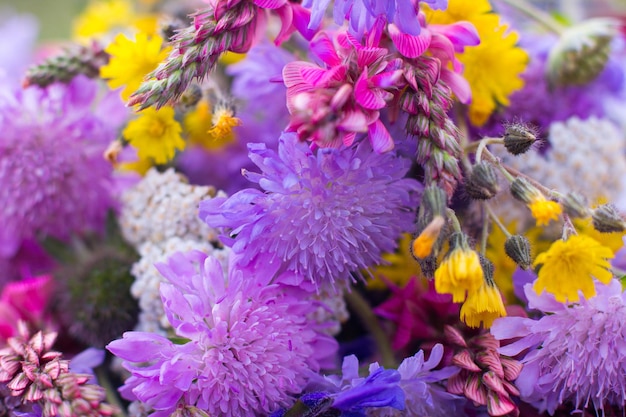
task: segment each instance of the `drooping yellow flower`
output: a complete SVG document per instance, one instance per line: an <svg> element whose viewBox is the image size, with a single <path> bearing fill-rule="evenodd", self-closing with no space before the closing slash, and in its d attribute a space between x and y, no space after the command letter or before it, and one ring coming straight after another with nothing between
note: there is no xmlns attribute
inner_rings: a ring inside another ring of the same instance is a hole
<svg viewBox="0 0 626 417"><path fill-rule="evenodd" d="M381 277L403 288L412 277L417 277L421 276L421 269L418 263L411 254L411 244L412 238L410 234L404 234L399 243L397 252L383 254L383 259L389 264L377 266L371 270L373 278L367 281L368 288L375 289L383 289L387 288L385 282Z"/></svg>
<svg viewBox="0 0 626 417"><path fill-rule="evenodd" d="M609 283L612 278L609 261L613 256L613 252L590 237L583 235L574 235L565 240L559 240L553 243L548 251L541 253L534 262L535 267L540 266L538 277L533 286L534 291L538 293L545 291L554 294L556 300L560 302L575 302L579 300L579 290L587 298L594 296L596 292L593 281L594 277L604 284Z"/></svg>
<svg viewBox="0 0 626 417"><path fill-rule="evenodd" d="M524 83L520 75L525 69L528 61L528 54L522 49L516 46L518 39L517 33L510 31L508 26L501 23L499 16L493 12L488 0L449 0L447 10L431 10L425 7L428 22L434 24L446 24L462 21L468 21L474 24L480 38L480 44L476 46L466 47L464 52L457 54L457 58L465 65L463 75L470 85L472 93L472 100L469 106L469 118L473 125L480 126L486 122L498 105L508 106L510 96L513 92L522 88Z"/></svg>
<svg viewBox="0 0 626 417"><path fill-rule="evenodd" d="M100 74L102 78L106 79L109 86L114 89L124 86L121 95L124 100L128 100L130 96L140 85L148 73L155 69L160 62L165 59L169 51L169 48L162 49L163 40L157 36L149 37L142 33L138 33L133 41L122 34L117 35L114 41L104 50L111 55L109 63L100 69Z"/></svg>
<svg viewBox="0 0 626 417"><path fill-rule="evenodd" d="M138 118L129 122L122 134L137 151L140 160L150 158L154 160L157 164L164 164L171 160L175 155L176 150L183 150L185 147L185 142L181 135L182 128L178 122L174 119L175 112L172 107L166 106L158 110L151 108L147 108L140 113Z"/></svg>
<svg viewBox="0 0 626 417"><path fill-rule="evenodd" d="M547 200L542 194L527 205L531 211L532 216L536 219L537 226L541 226L548 225L551 220L558 220L559 216L562 212L561 206L556 202Z"/></svg>
<svg viewBox="0 0 626 417"><path fill-rule="evenodd" d="M476 328L480 327L482 321L485 328L490 328L494 320L507 315L500 292L493 281L486 279L478 290L469 292L466 300L462 306L460 312L460 317L462 321L466 323L468 327Z"/></svg>
<svg viewBox="0 0 626 417"><path fill-rule="evenodd" d="M436 291L441 294L451 294L453 297L453 302L461 302L465 300L466 292L474 291L479 289L483 282L483 272L478 254L468 246L466 237L459 233L455 233L451 239L451 249L436 270L434 278Z"/></svg>
<svg viewBox="0 0 626 417"><path fill-rule="evenodd" d="M412 243L412 252L415 257L423 259L427 257L432 253L433 246L439 237L441 230L445 223L444 217L437 215Z"/></svg>

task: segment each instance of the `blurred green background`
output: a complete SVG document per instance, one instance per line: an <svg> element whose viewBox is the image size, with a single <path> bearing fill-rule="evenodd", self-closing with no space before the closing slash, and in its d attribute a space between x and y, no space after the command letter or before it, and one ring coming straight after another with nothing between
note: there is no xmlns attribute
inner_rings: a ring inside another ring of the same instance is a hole
<svg viewBox="0 0 626 417"><path fill-rule="evenodd" d="M0 11L4 8L8 7L21 12L28 12L35 15L40 20L40 29L39 38L43 40L52 40L67 39L71 36L72 28L72 19L83 10L88 0L0 0Z"/></svg>

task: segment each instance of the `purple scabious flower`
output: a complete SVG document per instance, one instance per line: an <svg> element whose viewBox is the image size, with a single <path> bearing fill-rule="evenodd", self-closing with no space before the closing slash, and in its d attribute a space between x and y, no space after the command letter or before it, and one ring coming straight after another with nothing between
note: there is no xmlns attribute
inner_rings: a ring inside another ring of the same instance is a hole
<svg viewBox="0 0 626 417"><path fill-rule="evenodd" d="M294 134L284 134L280 139L278 153L261 144L249 144L250 158L263 171L259 173L244 172L245 176L252 182L258 184L265 192L254 189L243 190L228 198L216 198L200 202L200 217L212 227L223 227L229 230L229 237L221 237L239 255L239 266L246 267L270 268L277 272L290 271L312 283L318 288L335 287L336 280L344 285L354 273L382 262L382 253L395 251L400 233L413 230L420 185L417 181L403 178L410 166L410 161L398 157L392 152L381 154L373 152L368 142L364 141L345 149L318 149L316 154L306 144L298 142Z"/></svg>
<svg viewBox="0 0 626 417"><path fill-rule="evenodd" d="M558 406L565 403L572 403L577 410L592 406L601 412L608 405L623 405L626 401L626 295L619 281L614 280L607 285L596 284L597 295L588 299L581 298L580 303L566 304L557 302L551 294L544 292L538 296L532 289L531 283L524 286L530 309L536 309L547 314L537 320L518 317L508 317L495 320L490 332L498 339L522 338L515 342L499 349L501 354L511 356L523 354L521 361L524 366L515 383L520 392L521 399L532 404L542 412L546 410L552 415Z"/></svg>
<svg viewBox="0 0 626 417"><path fill-rule="evenodd" d="M103 226L107 211L114 206L112 168L102 155L109 142L116 137L116 126L104 118L118 120L109 99L101 100L97 105L106 107L106 112L99 113L100 107L93 109L97 91L97 83L82 77L77 77L68 85L56 84L44 89L32 87L17 91L6 88L0 90L0 182L0 257L10 257L15 254L24 239L49 236L64 239L72 234L92 230L100 231Z"/></svg>
<svg viewBox="0 0 626 417"><path fill-rule="evenodd" d="M197 407L212 416L261 416L291 404L293 395L299 394L311 376L319 370L321 358L329 353L317 348L321 340L332 338L314 331L306 319L306 313L313 307L275 285L271 285L261 276L246 276L239 270L231 268L226 279L219 260L197 251L177 253L165 264L158 264L157 268L168 282L161 285L161 295L167 317L177 337L176 343L158 334L143 332L126 332L122 339L111 342L107 347L113 353L124 360L123 365L132 374L120 390L126 399L141 401L155 410L151 417L168 417L179 407Z"/></svg>
<svg viewBox="0 0 626 417"><path fill-rule="evenodd" d="M417 18L419 9L419 1L407 0L334 0L333 13L335 23L341 25L348 19L350 32L359 38L366 32L369 32L379 19L384 19L389 23L396 25L401 32L410 35L419 35L421 28ZM305 0L302 5L312 9L311 18L309 28L314 29L318 28L326 12L330 0ZM448 0L421 0L435 9L446 9Z"/></svg>

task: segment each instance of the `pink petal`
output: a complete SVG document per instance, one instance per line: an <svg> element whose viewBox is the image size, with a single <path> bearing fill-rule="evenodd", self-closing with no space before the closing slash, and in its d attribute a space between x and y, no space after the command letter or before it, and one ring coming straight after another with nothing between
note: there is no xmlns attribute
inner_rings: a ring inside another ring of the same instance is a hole
<svg viewBox="0 0 626 417"><path fill-rule="evenodd" d="M378 91L369 88L367 75L367 67L366 67L355 83L354 90L354 96L357 103L366 109L374 110L383 108L386 104L386 102L382 96Z"/></svg>
<svg viewBox="0 0 626 417"><path fill-rule="evenodd" d="M428 28L434 32L436 32L448 38L453 45L455 52L459 53L463 52L465 46L476 46L480 44L480 38L473 24L466 21L461 21L446 25L429 25Z"/></svg>
<svg viewBox="0 0 626 417"><path fill-rule="evenodd" d="M374 151L378 153L382 153L387 152L393 149L395 145L393 139L384 125L380 120L378 120L372 124L370 124L368 129L370 142L372 146Z"/></svg>
<svg viewBox="0 0 626 417"><path fill-rule="evenodd" d="M489 392L487 404L488 414L495 417L507 415L517 409L516 405L512 402L508 396L499 395L494 392Z"/></svg>
<svg viewBox="0 0 626 417"><path fill-rule="evenodd" d="M386 56L388 52L385 48L368 48L362 47L357 49L357 67L361 68L365 67L382 60Z"/></svg>
<svg viewBox="0 0 626 417"><path fill-rule="evenodd" d="M478 374L471 374L466 381L463 392L466 397L471 400L478 404L483 405L487 404L487 391L485 387L481 384Z"/></svg>
<svg viewBox="0 0 626 417"><path fill-rule="evenodd" d="M343 116L338 125L342 130L349 132L366 132L368 129L367 121L365 115L361 112L353 110L351 111L346 111Z"/></svg>
<svg viewBox="0 0 626 417"><path fill-rule="evenodd" d="M349 146L352 145L356 137L356 132L347 132L343 137L343 143L345 146Z"/></svg>
<svg viewBox="0 0 626 417"><path fill-rule="evenodd" d="M335 46L330 38L326 32L320 32L310 43L310 48L312 52L320 58L323 62L332 67L336 66L341 64L341 59L336 53Z"/></svg>
<svg viewBox="0 0 626 417"><path fill-rule="evenodd" d="M277 9L282 7L286 5L287 4L287 0L254 0L254 3L258 6L265 9Z"/></svg>
<svg viewBox="0 0 626 417"><path fill-rule="evenodd" d="M297 3L290 3L293 11L293 25L303 37L307 40L311 40L314 36L317 30L311 29L309 27L310 18L311 14L310 10L306 9Z"/></svg>
<svg viewBox="0 0 626 417"><path fill-rule="evenodd" d="M502 383L502 381L492 370L483 374L482 379L483 384L493 391L504 396L508 395Z"/></svg>
<svg viewBox="0 0 626 417"><path fill-rule="evenodd" d="M277 45L279 45L289 38L292 33L297 29L293 25L293 11L290 4L286 4L280 8L276 8L275 12L279 17L281 21L281 28L274 42ZM268 0L271 2L277 2L277 0Z"/></svg>
<svg viewBox="0 0 626 417"><path fill-rule="evenodd" d="M482 370L476 364L467 350L462 350L462 351L453 356L452 363L455 365L463 369L466 369L473 372L479 372Z"/></svg>
<svg viewBox="0 0 626 417"><path fill-rule="evenodd" d="M409 58L416 58L424 53L431 43L431 39L432 37L431 32L425 29L421 31L420 35L410 35L402 33L395 24L389 24L388 29L389 35L393 43L402 55Z"/></svg>

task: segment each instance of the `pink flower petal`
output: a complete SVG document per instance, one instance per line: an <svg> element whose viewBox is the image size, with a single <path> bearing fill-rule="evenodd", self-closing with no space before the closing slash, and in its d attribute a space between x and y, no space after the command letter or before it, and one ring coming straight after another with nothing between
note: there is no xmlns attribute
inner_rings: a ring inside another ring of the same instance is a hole
<svg viewBox="0 0 626 417"><path fill-rule="evenodd" d="M316 55L325 63L331 67L333 67L341 64L341 59L336 52L334 44L326 32L320 32L310 43L310 47L312 52Z"/></svg>
<svg viewBox="0 0 626 417"><path fill-rule="evenodd" d="M357 103L365 109L376 110L385 107L386 102L378 90L370 89L368 82L367 66L366 67L355 83L354 90L354 96Z"/></svg>
<svg viewBox="0 0 626 417"><path fill-rule="evenodd" d="M372 145L374 151L378 153L382 153L387 152L393 149L395 145L393 139L384 125L379 119L377 121L369 125L368 129L370 142Z"/></svg>
<svg viewBox="0 0 626 417"><path fill-rule="evenodd" d="M282 7L286 5L287 4L287 0L254 0L254 3L258 6L265 9L277 9Z"/></svg>
<svg viewBox="0 0 626 417"><path fill-rule="evenodd" d="M402 55L409 58L415 58L423 54L430 45L432 36L430 31L425 29L421 31L420 35L410 35L402 33L395 24L389 24L388 29L389 35L393 43Z"/></svg>
<svg viewBox="0 0 626 417"><path fill-rule="evenodd" d="M470 354L468 350L462 350L462 351L453 356L452 363L455 365L463 369L466 369L473 372L481 372L481 368L475 363Z"/></svg>
<svg viewBox="0 0 626 417"><path fill-rule="evenodd" d="M487 404L488 414L495 417L507 415L517 409L516 405L512 402L508 396L499 395L494 392L489 392Z"/></svg>

